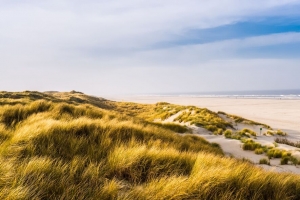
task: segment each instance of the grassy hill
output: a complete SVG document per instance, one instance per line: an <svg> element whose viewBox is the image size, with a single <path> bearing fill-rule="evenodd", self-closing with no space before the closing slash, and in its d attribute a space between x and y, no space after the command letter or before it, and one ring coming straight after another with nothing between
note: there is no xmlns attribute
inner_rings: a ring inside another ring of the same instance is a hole
<svg viewBox="0 0 300 200"><path fill-rule="evenodd" d="M215 113L211 111L194 107L182 107L165 103L159 103L155 105L147 105L117 102L90 96L74 91L67 93L50 92L44 93L27 91L18 93L0 92L0 199L177 199L300 199L300 176L284 173L267 172L250 163L232 158L225 157L219 146L193 134L183 132L180 125L153 123L153 119L166 119L180 110L185 110L177 119L184 122L188 121L208 129L224 130L231 125L224 121Z"/></svg>

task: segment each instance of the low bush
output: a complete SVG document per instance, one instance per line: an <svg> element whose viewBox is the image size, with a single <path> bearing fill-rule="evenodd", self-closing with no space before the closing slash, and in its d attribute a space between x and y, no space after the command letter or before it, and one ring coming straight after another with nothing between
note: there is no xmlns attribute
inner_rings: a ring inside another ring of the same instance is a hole
<svg viewBox="0 0 300 200"><path fill-rule="evenodd" d="M273 136L274 134L274 132L269 130L266 132L266 135L270 135Z"/></svg>
<svg viewBox="0 0 300 200"><path fill-rule="evenodd" d="M217 130L213 132L215 136L216 135L223 135L223 129L219 128Z"/></svg>
<svg viewBox="0 0 300 200"><path fill-rule="evenodd" d="M287 156L291 154L289 152L288 154L285 150L277 149L271 149L267 152L267 157L268 155L269 159L274 158L282 158L283 156Z"/></svg>
<svg viewBox="0 0 300 200"><path fill-rule="evenodd" d="M281 150L275 150L273 155L275 159L276 158L281 158L283 154L283 151Z"/></svg>
<svg viewBox="0 0 300 200"><path fill-rule="evenodd" d="M263 164L270 165L270 163L268 159L267 158L263 158L259 160L259 164Z"/></svg>
<svg viewBox="0 0 300 200"><path fill-rule="evenodd" d="M243 129L239 132L242 134L247 135L245 134L250 134L252 136L257 136L256 132L253 131L249 129Z"/></svg>
<svg viewBox="0 0 300 200"><path fill-rule="evenodd" d="M249 139L245 141L244 142L243 147L242 145L243 150L247 150L254 151L255 149L262 148L262 145L253 141L254 140Z"/></svg>
<svg viewBox="0 0 300 200"><path fill-rule="evenodd" d="M277 130L276 134L280 136L286 136L288 134L286 133L281 130Z"/></svg>
<svg viewBox="0 0 300 200"><path fill-rule="evenodd" d="M232 134L232 130L228 129L224 132L224 136L227 138L231 138Z"/></svg>
<svg viewBox="0 0 300 200"><path fill-rule="evenodd" d="M256 148L255 150L255 154L263 154L264 152L263 148Z"/></svg>
<svg viewBox="0 0 300 200"><path fill-rule="evenodd" d="M296 167L296 165L300 165L300 160L299 160L296 158L292 156L291 155L290 160Z"/></svg>
<svg viewBox="0 0 300 200"><path fill-rule="evenodd" d="M207 130L213 132L218 131L218 128L216 126L212 125L206 125L208 126L204 126Z"/></svg>
<svg viewBox="0 0 300 200"><path fill-rule="evenodd" d="M289 161L289 157L282 157L280 163L282 165L287 165Z"/></svg>

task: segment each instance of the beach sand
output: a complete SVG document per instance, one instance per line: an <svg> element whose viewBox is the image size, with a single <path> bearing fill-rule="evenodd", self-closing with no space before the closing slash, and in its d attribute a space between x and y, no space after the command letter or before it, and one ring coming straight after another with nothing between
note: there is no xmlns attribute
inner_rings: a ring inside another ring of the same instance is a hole
<svg viewBox="0 0 300 200"><path fill-rule="evenodd" d="M147 103L151 104L159 102L166 102L181 105L193 105L198 107L207 108L215 112L222 111L231 114L237 115L242 117L269 125L275 129L280 129L287 133L288 133L287 139L295 142L300 140L300 100L263 99L246 99L224 98L210 98L188 97L173 97L151 96L132 96L130 97L124 97L115 100L142 103ZM227 139L223 136L216 136L205 130L205 129L194 127L194 131L209 141L212 142L218 143L226 154L242 159L243 158L248 159L257 164L261 158L266 158L266 155L257 155L250 151L245 151L241 149L242 143L237 140ZM271 159L271 166L265 165L258 165L268 170L272 170L282 172L290 172L300 174L300 168L290 165L280 165L280 159ZM261 135L256 138L255 141L263 145L272 145L274 141L274 137L266 136ZM300 149L282 144L278 144L278 148L288 150L293 152L293 156L300 158ZM246 128L250 128L258 133L259 133L260 126L244 127ZM167 119L168 123L173 119Z"/></svg>

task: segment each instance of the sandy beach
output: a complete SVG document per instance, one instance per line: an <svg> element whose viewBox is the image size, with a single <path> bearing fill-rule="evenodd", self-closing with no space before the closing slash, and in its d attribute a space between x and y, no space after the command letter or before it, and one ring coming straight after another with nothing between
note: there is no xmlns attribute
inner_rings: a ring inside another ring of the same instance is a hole
<svg viewBox="0 0 300 200"><path fill-rule="evenodd" d="M287 133L286 139L296 142L300 140L300 100L263 99L246 99L224 98L206 98L184 97L172 97L150 96L133 96L129 97L124 97L115 100L142 103L148 103L167 102L180 105L193 105L198 107L207 108L215 112L220 111L244 117L245 118L263 123L269 125L274 129L280 129ZM216 136L204 129L194 127L194 131L211 142L214 142L220 144L224 152L228 155L238 158L245 158L250 160L255 163L258 163L261 158L265 158L265 155L257 155L253 152L241 150L242 143L237 140L227 139L223 136ZM291 172L300 174L300 168L290 165L280 165L280 159L270 159L271 166L265 165L258 165L269 170L273 170L281 172ZM273 145L275 137L262 135L256 137L255 141L263 145ZM292 152L293 156L300 158L300 149L284 144L278 144L277 148L286 150ZM249 128L258 133L260 128L259 126L245 127L242 125L238 129ZM168 122L173 121L174 116L166 120Z"/></svg>

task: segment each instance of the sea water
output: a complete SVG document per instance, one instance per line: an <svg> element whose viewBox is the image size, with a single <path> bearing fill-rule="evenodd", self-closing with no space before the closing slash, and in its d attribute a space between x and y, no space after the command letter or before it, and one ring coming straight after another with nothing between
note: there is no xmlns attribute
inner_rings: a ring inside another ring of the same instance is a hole
<svg viewBox="0 0 300 200"><path fill-rule="evenodd" d="M210 98L238 98L259 99L281 99L300 100L300 89L296 90L271 90L249 91L228 91L210 92L206 92L178 93L169 93L147 94L142 94L137 96L155 96L160 97L158 96L167 97L181 97Z"/></svg>

